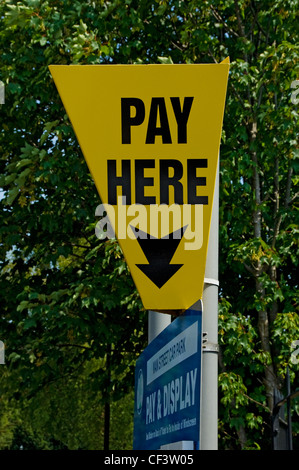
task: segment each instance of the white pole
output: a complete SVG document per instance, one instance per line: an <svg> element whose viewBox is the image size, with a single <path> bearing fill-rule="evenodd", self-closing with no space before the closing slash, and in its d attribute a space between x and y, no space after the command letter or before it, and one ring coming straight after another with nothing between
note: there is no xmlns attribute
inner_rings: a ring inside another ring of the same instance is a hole
<svg viewBox="0 0 299 470"><path fill-rule="evenodd" d="M165 314L153 311L148 311L148 344L166 328L171 322L171 315L167 314Z"/></svg>
<svg viewBox="0 0 299 470"><path fill-rule="evenodd" d="M203 295L203 332L207 334L206 341L203 348L202 369L202 383L201 422L200 450L218 450L218 288L219 284L218 277L218 273L219 219L219 167L218 165L215 187L211 225L205 271L205 279Z"/></svg>

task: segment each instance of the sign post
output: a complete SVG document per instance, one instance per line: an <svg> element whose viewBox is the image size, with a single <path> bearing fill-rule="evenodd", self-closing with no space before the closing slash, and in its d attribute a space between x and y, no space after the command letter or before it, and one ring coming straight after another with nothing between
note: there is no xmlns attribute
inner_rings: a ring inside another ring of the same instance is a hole
<svg viewBox="0 0 299 470"><path fill-rule="evenodd" d="M148 343L149 343L157 336L171 323L171 315L163 313L153 311L149 311L148 314Z"/></svg>
<svg viewBox="0 0 299 470"><path fill-rule="evenodd" d="M203 293L203 331L206 335L205 342L203 346L202 383L202 409L201 420L204 431L201 435L201 450L218 450L218 287L219 283L218 278L218 241L219 189L219 171L217 171L211 226L206 264L204 290Z"/></svg>

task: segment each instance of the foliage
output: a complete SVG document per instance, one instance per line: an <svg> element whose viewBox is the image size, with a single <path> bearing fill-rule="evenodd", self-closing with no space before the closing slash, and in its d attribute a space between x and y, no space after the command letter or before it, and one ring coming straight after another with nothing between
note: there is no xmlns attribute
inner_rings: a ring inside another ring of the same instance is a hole
<svg viewBox="0 0 299 470"><path fill-rule="evenodd" d="M270 418L273 405L273 387L282 388L287 365L291 369L292 389L298 388L298 365L291 362L292 342L298 338L297 281L298 249L298 222L295 204L298 162L297 134L298 122L297 106L291 100L291 83L298 78L297 1L261 1L131 0L98 0L82 2L75 0L7 0L0 3L1 28L0 33L0 79L5 85L5 104L1 106L0 158L2 197L0 257L1 288L0 336L6 346L6 364L1 366L0 447L19 446L21 440L26 448L98 448L103 424L103 405L109 397L112 406L132 388L134 361L146 343L146 316L117 242L97 240L94 234L96 206L101 203L48 70L50 64L169 63L195 63L218 62L230 55L231 66L221 150L220 223L220 299L219 312L220 372L219 443L221 448L270 448ZM112 441L115 448L126 448L129 437L126 433L122 441ZM293 427L296 442L299 430Z"/></svg>

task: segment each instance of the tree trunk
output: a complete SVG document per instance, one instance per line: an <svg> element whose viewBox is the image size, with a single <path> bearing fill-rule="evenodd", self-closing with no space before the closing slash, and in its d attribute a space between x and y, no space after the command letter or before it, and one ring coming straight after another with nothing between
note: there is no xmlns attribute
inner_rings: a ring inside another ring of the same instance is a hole
<svg viewBox="0 0 299 470"><path fill-rule="evenodd" d="M277 379L274 370L272 359L269 337L269 323L268 312L262 309L258 311L258 328L261 344L261 350L267 354L267 362L265 365L265 371L264 382L267 400L267 406L272 411L274 404L274 397L273 399L274 388L277 384ZM262 227L261 204L261 189L257 155L256 151L252 151L252 159L254 166L254 175L253 179L255 200L255 209L253 213L254 237L257 238L262 238ZM261 276L265 268L261 263L259 259L255 269L256 292L262 304L262 302L265 295L265 290L261 280ZM257 124L254 120L251 127L250 136L251 143L254 143L257 135Z"/></svg>

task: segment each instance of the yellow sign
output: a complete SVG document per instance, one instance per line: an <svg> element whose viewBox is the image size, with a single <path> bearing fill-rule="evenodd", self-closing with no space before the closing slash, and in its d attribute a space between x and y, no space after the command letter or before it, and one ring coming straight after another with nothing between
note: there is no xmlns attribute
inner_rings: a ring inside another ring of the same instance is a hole
<svg viewBox="0 0 299 470"><path fill-rule="evenodd" d="M74 129L103 204L97 214L103 217L98 226L101 238L116 234L145 308L158 311L175 310L186 310L202 297L209 232L229 68L229 60L220 64L186 65L142 65L50 66L50 70ZM109 224L104 209L109 216Z"/></svg>

